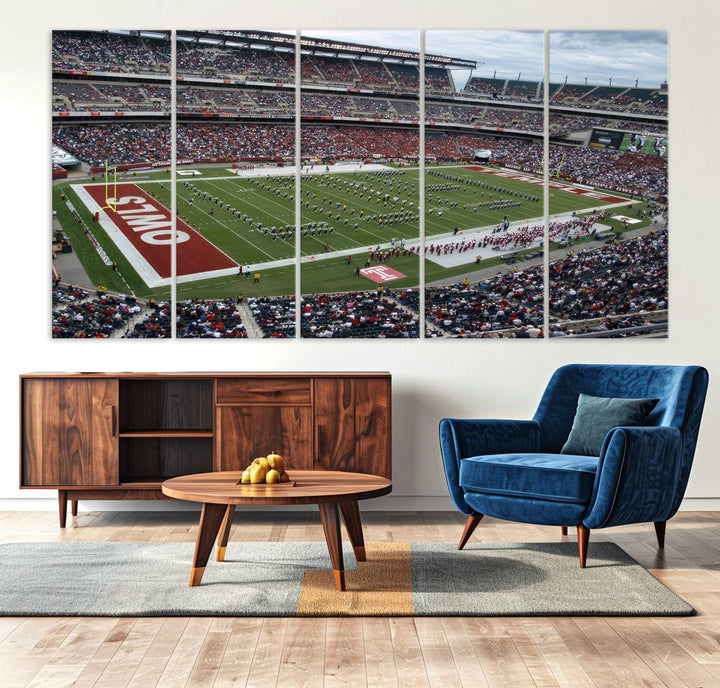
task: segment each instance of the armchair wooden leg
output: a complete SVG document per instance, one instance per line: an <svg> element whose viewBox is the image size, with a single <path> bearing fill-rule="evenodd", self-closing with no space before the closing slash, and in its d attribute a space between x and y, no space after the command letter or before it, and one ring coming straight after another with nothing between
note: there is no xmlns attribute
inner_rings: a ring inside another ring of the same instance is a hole
<svg viewBox="0 0 720 688"><path fill-rule="evenodd" d="M458 547L458 550L462 550L463 548L483 517L483 514L474 513L468 516Z"/></svg>
<svg viewBox="0 0 720 688"><path fill-rule="evenodd" d="M658 543L658 548L664 548L665 541L666 525L666 521L660 521L658 522L654 522L654 525Z"/></svg>
<svg viewBox="0 0 720 688"><path fill-rule="evenodd" d="M568 527L566 526L561 526L561 535L563 536L567 536L568 534Z"/></svg>
<svg viewBox="0 0 720 688"><path fill-rule="evenodd" d="M577 525L578 548L581 568L585 568L586 564L588 543L589 541L590 530L581 523Z"/></svg>

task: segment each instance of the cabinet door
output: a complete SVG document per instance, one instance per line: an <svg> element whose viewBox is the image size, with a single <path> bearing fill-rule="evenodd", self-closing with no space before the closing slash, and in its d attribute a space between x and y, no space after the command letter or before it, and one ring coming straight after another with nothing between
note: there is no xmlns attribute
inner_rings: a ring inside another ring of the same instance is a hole
<svg viewBox="0 0 720 688"><path fill-rule="evenodd" d="M310 406L225 406L218 409L219 415L218 431L219 435L219 470L243 470L254 458L276 452L283 456L288 469L308 469L313 467L312 446L312 412Z"/></svg>
<svg viewBox="0 0 720 688"><path fill-rule="evenodd" d="M315 468L354 471L391 477L390 440L390 378L320 378L315 380Z"/></svg>
<svg viewBox="0 0 720 688"><path fill-rule="evenodd" d="M23 380L22 399L22 486L94 486L119 485L117 423L118 379L45 379L27 378Z"/></svg>

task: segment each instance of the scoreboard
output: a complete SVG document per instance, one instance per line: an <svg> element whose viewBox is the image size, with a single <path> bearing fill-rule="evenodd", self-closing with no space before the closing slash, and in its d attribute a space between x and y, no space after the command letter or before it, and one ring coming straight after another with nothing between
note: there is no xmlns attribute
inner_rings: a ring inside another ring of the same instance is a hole
<svg viewBox="0 0 720 688"><path fill-rule="evenodd" d="M632 152L638 152L666 157L668 148L668 140L666 136L616 130L593 128L588 145L592 147Z"/></svg>
<svg viewBox="0 0 720 688"><path fill-rule="evenodd" d="M601 129L593 129L589 142L589 146L594 147L620 150L625 133L624 131Z"/></svg>

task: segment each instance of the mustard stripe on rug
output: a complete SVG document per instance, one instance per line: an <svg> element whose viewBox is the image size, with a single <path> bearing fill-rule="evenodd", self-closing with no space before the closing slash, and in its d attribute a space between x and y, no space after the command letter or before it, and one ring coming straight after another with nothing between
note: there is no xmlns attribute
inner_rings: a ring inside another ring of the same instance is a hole
<svg viewBox="0 0 720 688"><path fill-rule="evenodd" d="M332 571L324 570L306 570L303 579L297 611L300 616L347 616L351 615L374 616L406 616L414 614L412 580L411 551L409 543L369 543L366 547L366 562L356 562L357 569L345 572L346 591L336 591Z"/></svg>

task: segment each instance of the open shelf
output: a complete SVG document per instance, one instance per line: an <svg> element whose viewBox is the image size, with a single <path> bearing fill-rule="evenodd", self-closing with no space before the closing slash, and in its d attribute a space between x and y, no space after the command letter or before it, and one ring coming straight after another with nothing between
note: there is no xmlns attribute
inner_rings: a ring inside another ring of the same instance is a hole
<svg viewBox="0 0 720 688"><path fill-rule="evenodd" d="M187 431L207 430L211 435L213 427L213 380L197 379L172 379L121 379L119 385L119 426L120 436L129 436L130 432Z"/></svg>
<svg viewBox="0 0 720 688"><path fill-rule="evenodd" d="M213 467L213 439L211 435L195 436L143 436L120 437L119 476L121 484L143 482L161 482L166 479L188 474L211 472Z"/></svg>
<svg viewBox="0 0 720 688"><path fill-rule="evenodd" d="M119 384L119 475L121 484L136 487L159 484L165 479L186 474L208 472L213 470L214 407L213 400L214 384L212 379L172 378L120 379Z"/></svg>

